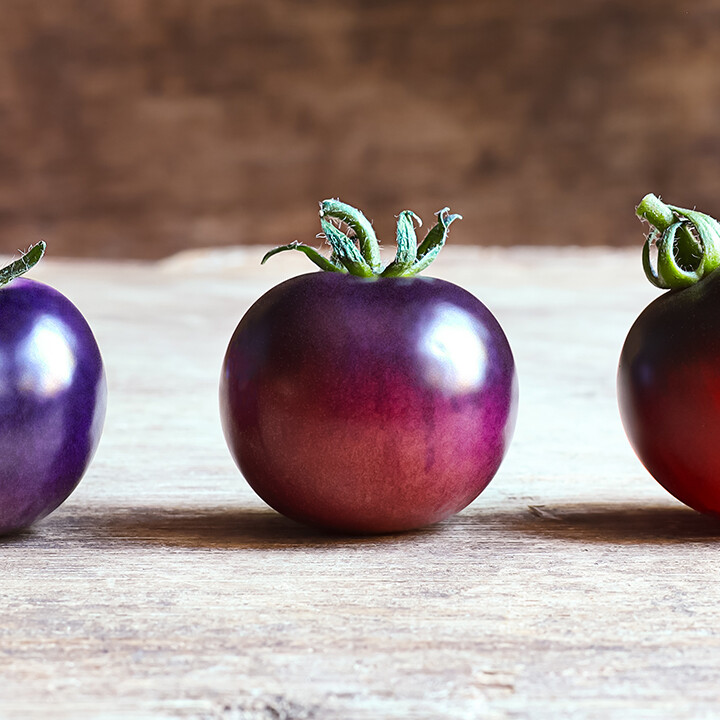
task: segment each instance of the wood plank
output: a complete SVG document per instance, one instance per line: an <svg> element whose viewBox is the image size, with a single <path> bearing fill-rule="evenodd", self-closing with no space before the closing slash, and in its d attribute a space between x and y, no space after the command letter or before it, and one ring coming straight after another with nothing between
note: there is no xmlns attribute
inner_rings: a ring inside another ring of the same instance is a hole
<svg viewBox="0 0 720 720"><path fill-rule="evenodd" d="M718 703L720 636L717 626L719 524L679 505L658 486L636 460L622 432L615 405L614 372L621 344L633 318L656 293L643 278L637 251L447 248L432 274L462 283L485 301L503 323L517 357L522 402L515 440L500 472L480 498L458 516L429 529L395 536L344 539L310 530L278 516L253 495L233 465L220 432L216 394L221 355L238 318L256 297L279 280L308 268L301 257L281 256L259 270L256 248L183 255L157 264L44 261L33 274L63 290L85 313L95 330L108 367L110 402L106 429L96 461L66 504L31 531L0 543L0 718L61 718L375 719L380 718L713 718Z"/></svg>

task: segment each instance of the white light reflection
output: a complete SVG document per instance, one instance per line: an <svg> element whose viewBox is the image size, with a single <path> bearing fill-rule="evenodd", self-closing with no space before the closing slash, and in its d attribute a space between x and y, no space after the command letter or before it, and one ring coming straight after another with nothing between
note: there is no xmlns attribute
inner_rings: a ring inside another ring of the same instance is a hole
<svg viewBox="0 0 720 720"><path fill-rule="evenodd" d="M420 341L420 349L426 359L425 378L428 384L450 394L464 394L477 389L484 382L487 369L487 354L476 320L460 309L451 305L439 305L426 331Z"/></svg>
<svg viewBox="0 0 720 720"><path fill-rule="evenodd" d="M41 316L26 339L18 348L17 367L22 369L19 379L19 389L24 392L51 397L66 389L72 381L76 365L74 354L67 337L67 329L61 322L50 316Z"/></svg>

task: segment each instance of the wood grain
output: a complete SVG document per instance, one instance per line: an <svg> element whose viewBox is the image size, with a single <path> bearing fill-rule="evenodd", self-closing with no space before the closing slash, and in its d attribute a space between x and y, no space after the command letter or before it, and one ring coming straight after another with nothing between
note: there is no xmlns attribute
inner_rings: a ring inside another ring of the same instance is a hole
<svg viewBox="0 0 720 720"><path fill-rule="evenodd" d="M176 718L240 720L466 719L649 718L685 720L715 716L718 701L720 636L717 626L719 524L675 503L647 474L633 456L619 423L614 396L614 370L624 334L639 311L656 293L642 278L637 251L448 248L433 274L462 283L486 302L504 325L516 355L522 388L517 434L499 474L476 502L453 519L420 532L373 538L338 537L311 531L274 513L255 497L232 464L220 432L216 393L222 352L237 321L253 299L276 282L307 267L303 258L286 256L258 270L258 248L240 248L224 252L190 253L157 264L43 261L33 274L63 290L88 316L106 358L110 392L109 415L97 459L76 491L63 506L31 531L0 543L0 718Z"/></svg>
<svg viewBox="0 0 720 720"><path fill-rule="evenodd" d="M716 0L676 3L669 0L509 2L448 0L377 2L314 0L205 0L198 4L183 0L6 0L0 3L0 229L5 253L44 237L58 255L159 258L184 248L311 241L317 232L317 201L338 196L365 209L383 237L394 237L393 216L408 206L426 218L447 204L467 218L455 231L456 243L491 245L544 244L627 245L638 236L632 208L650 190L675 202L720 214L718 118L720 114L720 42L720 3Z"/></svg>

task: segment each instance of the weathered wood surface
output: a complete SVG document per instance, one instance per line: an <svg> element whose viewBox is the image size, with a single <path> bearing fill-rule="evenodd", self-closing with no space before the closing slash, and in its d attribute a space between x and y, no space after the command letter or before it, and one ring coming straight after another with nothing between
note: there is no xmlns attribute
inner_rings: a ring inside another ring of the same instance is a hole
<svg viewBox="0 0 720 720"><path fill-rule="evenodd" d="M308 268L302 257L280 256L259 271L257 249L176 258L155 265L43 262L33 275L56 285L82 308L95 330L109 369L110 406L104 438L91 470L65 505L31 531L0 544L0 718L135 718L373 720L380 718L716 718L720 682L720 631L717 624L719 524L682 507L654 483L631 453L617 415L614 391L615 364L627 328L654 293L641 275L638 252L591 250L542 251L448 248L433 274L460 282L486 301L504 325L516 353L521 383L521 407L515 440L500 472L482 496L457 517L425 531L377 538L345 538L322 535L286 520L265 507L244 484L224 445L218 421L216 390L222 353L236 322L252 300L282 278Z"/></svg>

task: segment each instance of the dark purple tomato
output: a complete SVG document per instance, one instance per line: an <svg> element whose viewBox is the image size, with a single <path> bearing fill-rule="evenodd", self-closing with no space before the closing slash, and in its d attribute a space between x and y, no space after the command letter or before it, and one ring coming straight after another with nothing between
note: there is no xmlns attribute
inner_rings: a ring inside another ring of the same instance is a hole
<svg viewBox="0 0 720 720"><path fill-rule="evenodd" d="M648 237L645 255L646 272L655 285L670 290L652 302L640 315L630 330L621 353L618 372L618 393L620 413L628 437L636 453L647 469L660 484L680 501L701 512L720 516L720 339L720 270L715 269L720 261L720 227L713 219L699 213L665 205L653 196L647 196L638 208L638 214L648 219L655 228ZM657 270L649 265L649 251L655 242L658 247Z"/></svg>
<svg viewBox="0 0 720 720"><path fill-rule="evenodd" d="M5 534L25 528L54 510L70 495L86 470L99 442L106 409L106 384L101 356L90 328L78 309L63 295L46 284L19 277L0 287L0 458L0 533Z"/></svg>
<svg viewBox="0 0 720 720"><path fill-rule="evenodd" d="M517 391L514 360L504 332L489 310L471 294L455 285L438 279L415 277L358 277L342 272L316 272L295 277L271 289L248 310L232 337L224 360L220 386L221 418L230 451L249 484L269 505L290 518L334 530L369 533L400 531L437 522L464 508L485 488L500 466L514 427Z"/></svg>

